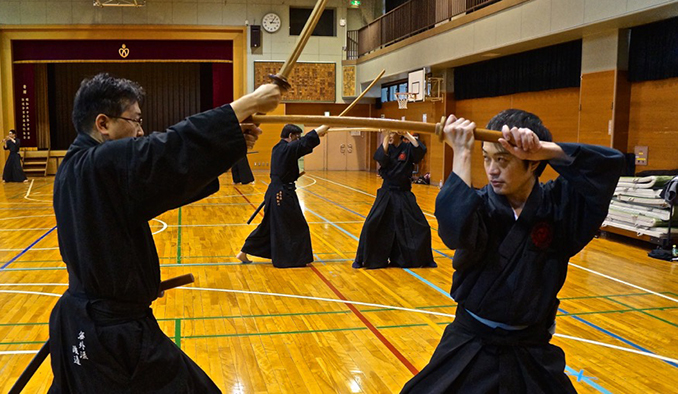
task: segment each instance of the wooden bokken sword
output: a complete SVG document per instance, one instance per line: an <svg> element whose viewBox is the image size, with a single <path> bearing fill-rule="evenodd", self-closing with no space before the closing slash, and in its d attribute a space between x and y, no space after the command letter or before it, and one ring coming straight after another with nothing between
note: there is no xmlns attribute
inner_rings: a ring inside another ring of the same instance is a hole
<svg viewBox="0 0 678 394"><path fill-rule="evenodd" d="M341 127L362 127L370 129L394 130L434 134L442 141L444 137L443 130L445 119L444 116L439 123L428 123L412 121L404 121L391 119L377 118L349 117L302 115L253 115L251 118L254 123L261 124L271 123L280 124L291 123L309 125L326 125L332 127L336 126ZM474 137L476 140L489 142L498 142L503 136L500 131L490 130L480 128L476 128L474 132Z"/></svg>
<svg viewBox="0 0 678 394"><path fill-rule="evenodd" d="M340 117L349 112L359 101L378 81L385 72L383 69L380 73L372 82L357 98L353 100L353 102L339 114L339 118ZM256 208L254 212L246 222L249 225L265 205L265 201L262 201L258 207ZM299 176L301 176L306 172L302 172Z"/></svg>

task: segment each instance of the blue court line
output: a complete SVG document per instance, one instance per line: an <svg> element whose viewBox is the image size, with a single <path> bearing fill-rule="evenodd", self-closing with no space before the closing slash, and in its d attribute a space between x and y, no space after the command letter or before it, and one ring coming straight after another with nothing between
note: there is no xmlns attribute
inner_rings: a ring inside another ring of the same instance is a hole
<svg viewBox="0 0 678 394"><path fill-rule="evenodd" d="M610 391L601 386L592 379L598 379L594 377L588 377L584 375L584 369L578 372L572 368L566 365L565 367L565 371L572 375L576 377L576 382L583 382L589 385L600 392L606 394L612 394Z"/></svg>
<svg viewBox="0 0 678 394"><path fill-rule="evenodd" d="M416 278L429 286L442 294L448 298L452 299L452 298L449 293L417 274L409 269L405 268L404 271L405 271Z"/></svg>
<svg viewBox="0 0 678 394"><path fill-rule="evenodd" d="M317 197L337 206L360 217L364 219L367 217L363 215L345 207L340 204L328 199L308 190L303 189L304 192L309 193ZM336 227L353 238L359 241L359 239L354 236L332 222L318 215L307 209L310 212L317 216L321 217L322 219ZM443 253L436 249L431 249L445 257L452 259L453 258ZM436 231L438 230L432 227L431 228Z"/></svg>
<svg viewBox="0 0 678 394"><path fill-rule="evenodd" d="M15 257L3 265L0 269L4 269L19 258L35 245L48 235L58 227L56 226L55 226L49 230L30 245L21 252Z"/></svg>
<svg viewBox="0 0 678 394"><path fill-rule="evenodd" d="M582 318L578 316L568 316L604 333L612 337L625 343L626 344L644 352L655 354L655 353L636 344L608 330L601 327ZM675 367L678 367L678 364L669 361L663 360L666 363ZM562 313L569 313L561 308L557 309Z"/></svg>

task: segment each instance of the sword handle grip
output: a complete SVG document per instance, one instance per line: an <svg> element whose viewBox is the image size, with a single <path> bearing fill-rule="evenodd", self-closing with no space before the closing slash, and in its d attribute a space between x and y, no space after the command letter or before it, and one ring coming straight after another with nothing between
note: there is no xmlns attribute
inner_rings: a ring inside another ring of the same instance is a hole
<svg viewBox="0 0 678 394"><path fill-rule="evenodd" d="M287 79L284 76L280 75L269 74L269 76L268 76L272 81L272 83L278 85L281 90L283 93L289 91L291 88L291 86Z"/></svg>

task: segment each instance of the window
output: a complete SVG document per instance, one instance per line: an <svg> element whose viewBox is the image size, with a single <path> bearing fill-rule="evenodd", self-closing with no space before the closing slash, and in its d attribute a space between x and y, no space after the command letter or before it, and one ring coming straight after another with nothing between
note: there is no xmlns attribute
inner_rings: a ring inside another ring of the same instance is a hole
<svg viewBox="0 0 678 394"><path fill-rule="evenodd" d="M392 82L387 85L382 85L381 90L381 102L383 103L391 101L397 101L396 93L403 92L408 92L408 81L402 81Z"/></svg>
<svg viewBox="0 0 678 394"><path fill-rule="evenodd" d="M312 36L329 36L331 37L336 36L336 32L335 9L325 9L322 14L317 25L312 33ZM312 12L312 8L302 8L290 7L289 11L290 15L290 35L299 35L303 29Z"/></svg>

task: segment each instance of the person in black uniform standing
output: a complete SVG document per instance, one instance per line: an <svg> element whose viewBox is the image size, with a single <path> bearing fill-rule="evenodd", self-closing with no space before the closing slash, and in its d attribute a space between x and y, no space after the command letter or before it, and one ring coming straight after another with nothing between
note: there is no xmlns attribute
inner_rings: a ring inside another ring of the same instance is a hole
<svg viewBox="0 0 678 394"><path fill-rule="evenodd" d="M292 124L287 124L282 129L280 142L273 147L271 158L271 182L266 191L264 203L264 216L261 223L257 227L247 238L240 252L236 257L244 263L252 263L247 254L271 259L274 266L280 268L304 267L313 261L313 255L309 228L300 206L296 191L295 181L300 177L298 162L299 158L311 153L315 147L321 143L319 138L327 134L328 126L321 126L301 137L302 129Z"/></svg>
<svg viewBox="0 0 678 394"><path fill-rule="evenodd" d="M483 161L489 184L478 191L471 186L471 168L475 123L452 115L447 119L444 129L446 141L454 150L453 171L438 195L435 208L440 237L449 248L455 249L453 282L450 294L458 303L455 320L447 327L428 365L404 386L402 393L574 393L575 389L565 373L565 356L562 350L549 342L555 330L555 318L559 302L557 295L566 280L568 260L591 241L607 214L609 204L624 166L624 156L616 150L600 146L551 142L551 134L536 115L520 110L510 109L497 114L488 124L487 129L501 130L503 137L498 143L483 142ZM556 180L541 184L538 179L547 163L561 175Z"/></svg>
<svg viewBox="0 0 678 394"><path fill-rule="evenodd" d="M383 180L382 186L377 192L376 200L366 219L360 236L358 249L352 268L385 268L389 266L402 268L423 267L437 267L432 255L431 240L431 229L411 190L411 179L414 166L422 160L426 152L424 144L408 133L388 133L374 155L374 159L380 164L379 173ZM402 143L404 137L410 143Z"/></svg>
<svg viewBox="0 0 678 394"><path fill-rule="evenodd" d="M219 189L218 176L226 171L250 149L262 131L256 127L243 131L239 123L252 114L271 111L278 105L281 95L277 85L263 85L254 92L226 105L189 117L161 133L144 134L140 105L144 98L143 88L131 81L100 74L82 82L74 101L73 122L78 134L59 167L55 180L53 199L58 228L59 248L69 274L69 286L52 311L49 324L51 361L54 377L49 393L88 393L111 392L140 393L216 393L221 392L207 375L161 331L149 305L159 296L160 274L159 260L148 221L162 213L206 197Z"/></svg>
<svg viewBox="0 0 678 394"><path fill-rule="evenodd" d="M23 171L21 163L21 158L19 154L20 140L16 137L16 133L14 129L10 130L7 138L2 140L3 144L3 149L8 150L9 154L5 164L2 181L4 182L26 182L28 181Z"/></svg>

